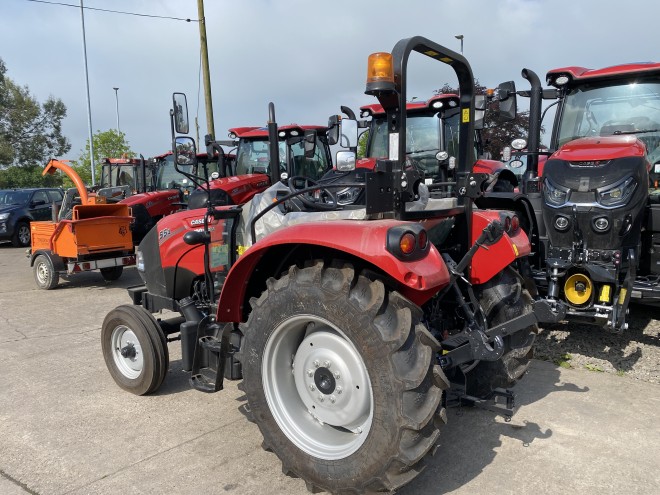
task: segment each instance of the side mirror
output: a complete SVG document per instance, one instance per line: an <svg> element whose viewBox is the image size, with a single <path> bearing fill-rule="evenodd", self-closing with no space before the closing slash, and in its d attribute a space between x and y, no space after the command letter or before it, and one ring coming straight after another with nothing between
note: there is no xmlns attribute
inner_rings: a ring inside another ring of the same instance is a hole
<svg viewBox="0 0 660 495"><path fill-rule="evenodd" d="M341 131L340 146L347 148L354 148L358 146L358 124L356 120L348 119L341 119Z"/></svg>
<svg viewBox="0 0 660 495"><path fill-rule="evenodd" d="M351 151L338 151L336 155L336 167L337 171L344 172L348 172L354 170L356 167L356 156L355 152Z"/></svg>
<svg viewBox="0 0 660 495"><path fill-rule="evenodd" d="M480 130L484 128L485 113L487 104L487 99L486 95L475 95L474 99L475 111L474 122L474 126L475 130Z"/></svg>
<svg viewBox="0 0 660 495"><path fill-rule="evenodd" d="M338 143L339 139L339 132L341 117L338 115L333 115L329 117L328 123L327 140L329 145L334 145Z"/></svg>
<svg viewBox="0 0 660 495"><path fill-rule="evenodd" d="M189 126L187 102L186 95L182 93L173 93L174 126L177 133L186 134L189 132Z"/></svg>
<svg viewBox="0 0 660 495"><path fill-rule="evenodd" d="M175 138L175 149L174 151L176 164L181 165L196 165L196 148L194 140L190 137L186 136L180 136Z"/></svg>
<svg viewBox="0 0 660 495"><path fill-rule="evenodd" d="M314 157L316 149L316 139L317 135L315 130L309 129L304 131L304 150L305 158L310 159Z"/></svg>
<svg viewBox="0 0 660 495"><path fill-rule="evenodd" d="M496 92L496 95L499 102L499 121L502 122L514 120L516 118L517 110L517 101L515 85L514 81L507 81L499 85Z"/></svg>

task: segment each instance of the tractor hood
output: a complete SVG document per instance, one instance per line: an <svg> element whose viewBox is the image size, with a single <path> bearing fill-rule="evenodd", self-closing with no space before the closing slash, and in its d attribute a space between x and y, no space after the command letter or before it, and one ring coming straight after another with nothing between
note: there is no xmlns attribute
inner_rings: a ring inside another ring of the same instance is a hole
<svg viewBox="0 0 660 495"><path fill-rule="evenodd" d="M550 157L576 163L578 165L584 162L608 160L625 157L643 157L645 153L645 148L642 142L633 135L618 135L617 136L587 137L574 140L567 143Z"/></svg>
<svg viewBox="0 0 660 495"><path fill-rule="evenodd" d="M640 237L642 217L648 194L649 176L649 163L646 157L644 145L633 135L582 138L569 142L547 160L543 173L543 214L551 246L556 248L567 249L579 242L589 249L616 250L637 245Z"/></svg>

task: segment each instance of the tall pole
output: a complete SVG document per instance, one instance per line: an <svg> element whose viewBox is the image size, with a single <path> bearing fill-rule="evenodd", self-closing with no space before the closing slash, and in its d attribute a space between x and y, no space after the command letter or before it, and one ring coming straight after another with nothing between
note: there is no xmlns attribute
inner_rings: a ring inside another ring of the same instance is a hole
<svg viewBox="0 0 660 495"><path fill-rule="evenodd" d="M95 165L94 156L93 135L91 115L90 93L89 86L89 81L87 60L86 43L84 17L83 0L80 0L81 21L82 29L83 51L86 87L88 122L90 156L91 172L91 180L93 185L96 182L95 177Z"/></svg>
<svg viewBox="0 0 660 495"><path fill-rule="evenodd" d="M463 45L464 35L456 35L455 38L460 40L460 53L463 54Z"/></svg>
<svg viewBox="0 0 660 495"><path fill-rule="evenodd" d="M207 133L215 138L211 90L207 41L206 29L205 24L204 7L203 0L198 0L198 11L200 35L201 54L204 85L205 104L207 121Z"/></svg>
<svg viewBox="0 0 660 495"><path fill-rule="evenodd" d="M116 99L116 124L117 132L120 133L119 116L118 96L118 87L114 87L113 90L114 88Z"/></svg>

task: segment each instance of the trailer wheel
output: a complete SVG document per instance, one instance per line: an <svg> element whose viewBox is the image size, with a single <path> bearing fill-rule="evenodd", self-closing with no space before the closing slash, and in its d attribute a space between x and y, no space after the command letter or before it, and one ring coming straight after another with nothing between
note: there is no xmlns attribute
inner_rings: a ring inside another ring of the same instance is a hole
<svg viewBox="0 0 660 495"><path fill-rule="evenodd" d="M422 470L424 457L433 449L439 433L434 418L441 414L442 394L448 383L440 367L434 365L438 343L420 322L421 310L396 292L388 291L381 282L358 276L350 266L325 266L319 261L301 269L293 265L281 278L268 280L266 289L259 298L251 300L252 311L246 324L242 326L245 337L241 354L245 390L251 410L264 438L263 447L275 453L282 461L284 473L303 478L310 490L358 493L393 490L411 480Z"/></svg>
<svg viewBox="0 0 660 495"><path fill-rule="evenodd" d="M31 241L31 233L29 223L25 222L18 222L15 227L15 231L12 240L12 245L15 247L25 247L30 245Z"/></svg>
<svg viewBox="0 0 660 495"><path fill-rule="evenodd" d="M58 286L59 280L59 273L55 270L52 262L48 256L41 254L35 258L33 265L33 275L38 288L45 290L50 290Z"/></svg>
<svg viewBox="0 0 660 495"><path fill-rule="evenodd" d="M102 351L108 370L119 387L138 396L153 392L159 388L163 381L169 365L169 356L165 337L162 330L152 314L141 306L123 305L111 311L104 319L101 334Z"/></svg>
<svg viewBox="0 0 660 495"><path fill-rule="evenodd" d="M101 274L105 281L114 281L120 278L123 272L123 266L114 266L112 267L108 267L100 269Z"/></svg>
<svg viewBox="0 0 660 495"><path fill-rule="evenodd" d="M505 388L513 386L524 374L528 368L533 354L533 344L538 331L538 326L534 324L504 339L505 348L503 356L498 361L481 361L467 374L468 394L479 397L486 397L496 388L500 387ZM512 267L508 267L499 274L481 287L477 297L484 311L486 320L489 326L498 325L521 315L532 312L532 299Z"/></svg>

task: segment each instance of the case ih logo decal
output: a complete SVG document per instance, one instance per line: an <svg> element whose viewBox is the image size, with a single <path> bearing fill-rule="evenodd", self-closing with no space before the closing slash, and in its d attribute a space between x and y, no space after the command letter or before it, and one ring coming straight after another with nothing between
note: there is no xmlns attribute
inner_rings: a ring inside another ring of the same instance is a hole
<svg viewBox="0 0 660 495"><path fill-rule="evenodd" d="M197 218L199 219L194 219L190 221L191 226L199 225L203 225L204 221L204 218Z"/></svg>

